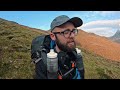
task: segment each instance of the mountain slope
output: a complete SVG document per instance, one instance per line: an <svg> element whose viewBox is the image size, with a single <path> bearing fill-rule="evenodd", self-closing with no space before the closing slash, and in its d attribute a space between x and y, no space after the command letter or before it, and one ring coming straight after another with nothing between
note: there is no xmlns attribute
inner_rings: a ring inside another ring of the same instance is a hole
<svg viewBox="0 0 120 90"><path fill-rule="evenodd" d="M31 47L31 43L34 37L45 34L47 34L46 31L44 31L32 28L25 26L17 24L19 23L9 21L2 19L0 19L0 78L3 79L33 79L34 71L34 65L31 61L30 51ZM85 71L85 78L88 79L120 79L120 63L118 62L113 62L104 58L101 57L93 53L87 51L80 47L82 50L83 57L84 61Z"/></svg>
<svg viewBox="0 0 120 90"><path fill-rule="evenodd" d="M96 54L97 54L104 57L104 58L117 61L120 61L120 44L113 42L110 40L104 37L99 36L97 35L93 35L88 33L81 30L80 29L79 34L76 38L76 40L81 46L82 47L87 50L95 53Z"/></svg>
<svg viewBox="0 0 120 90"><path fill-rule="evenodd" d="M109 37L109 39L115 42L116 42L120 43L120 30L116 30L118 31L111 37Z"/></svg>
<svg viewBox="0 0 120 90"><path fill-rule="evenodd" d="M99 56L94 53L89 52L83 49L82 48L83 62L84 60L85 72L85 79L120 79L120 62L116 62L111 60L108 60L104 58Z"/></svg>
<svg viewBox="0 0 120 90"><path fill-rule="evenodd" d="M46 34L44 30L44 32L41 30L34 29L26 26L21 25L17 23L9 21L2 19L0 19L0 78L32 78L33 71L32 71L34 66L31 64L30 53L32 39L36 37L37 36L44 34Z"/></svg>

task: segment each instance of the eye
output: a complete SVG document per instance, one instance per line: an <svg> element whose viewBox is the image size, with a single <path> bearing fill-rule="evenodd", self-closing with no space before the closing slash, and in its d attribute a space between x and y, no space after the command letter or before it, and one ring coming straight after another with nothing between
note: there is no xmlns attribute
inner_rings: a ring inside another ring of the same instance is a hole
<svg viewBox="0 0 120 90"><path fill-rule="evenodd" d="M70 32L70 30L66 30L65 29L64 34L69 34Z"/></svg>
<svg viewBox="0 0 120 90"><path fill-rule="evenodd" d="M73 33L77 34L79 32L77 31L79 30L75 29L74 28Z"/></svg>

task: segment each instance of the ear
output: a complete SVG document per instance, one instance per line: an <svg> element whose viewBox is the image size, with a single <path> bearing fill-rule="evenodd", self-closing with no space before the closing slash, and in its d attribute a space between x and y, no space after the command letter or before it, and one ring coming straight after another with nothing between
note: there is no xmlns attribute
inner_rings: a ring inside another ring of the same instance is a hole
<svg viewBox="0 0 120 90"><path fill-rule="evenodd" d="M50 37L52 40L56 40L55 33L54 35L51 31L50 36Z"/></svg>

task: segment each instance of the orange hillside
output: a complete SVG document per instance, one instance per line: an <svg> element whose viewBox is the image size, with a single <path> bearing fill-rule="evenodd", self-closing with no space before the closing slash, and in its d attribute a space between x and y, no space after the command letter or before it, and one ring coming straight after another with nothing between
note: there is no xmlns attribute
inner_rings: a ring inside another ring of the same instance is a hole
<svg viewBox="0 0 120 90"><path fill-rule="evenodd" d="M76 38L77 43L82 45L81 46L81 47L89 51L91 51L101 56L103 56L103 57L111 60L120 61L120 44L113 42L108 39L107 38L92 34L86 32L82 30L80 30L78 36Z"/></svg>

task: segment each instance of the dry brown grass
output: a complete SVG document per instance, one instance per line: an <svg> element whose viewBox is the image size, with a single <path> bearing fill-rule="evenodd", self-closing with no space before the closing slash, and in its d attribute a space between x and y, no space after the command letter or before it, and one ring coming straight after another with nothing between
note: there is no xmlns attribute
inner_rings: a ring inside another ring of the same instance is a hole
<svg viewBox="0 0 120 90"><path fill-rule="evenodd" d="M120 44L113 42L110 40L106 38L96 35L90 34L81 30L80 29L79 34L76 38L77 43L79 44L84 48L89 51L91 51L107 59L118 61L120 61Z"/></svg>

